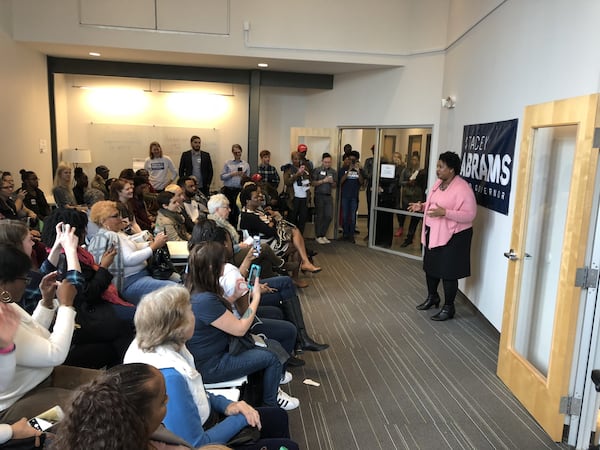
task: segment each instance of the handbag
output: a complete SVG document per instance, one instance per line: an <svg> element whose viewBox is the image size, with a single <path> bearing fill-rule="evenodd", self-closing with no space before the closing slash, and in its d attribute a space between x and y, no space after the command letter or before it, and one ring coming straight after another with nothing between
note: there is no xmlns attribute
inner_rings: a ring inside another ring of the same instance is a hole
<svg viewBox="0 0 600 450"><path fill-rule="evenodd" d="M162 280L166 280L171 277L175 270L174 266L170 258L170 255L167 247L166 246L159 248L154 251L150 262L148 266L148 270L152 277L156 279Z"/></svg>

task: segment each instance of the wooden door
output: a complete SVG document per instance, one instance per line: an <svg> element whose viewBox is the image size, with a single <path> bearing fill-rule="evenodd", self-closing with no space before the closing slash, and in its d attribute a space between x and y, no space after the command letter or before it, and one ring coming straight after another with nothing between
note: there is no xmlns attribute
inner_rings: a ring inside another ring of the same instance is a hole
<svg viewBox="0 0 600 450"><path fill-rule="evenodd" d="M565 415L559 412L561 397L567 396L573 360L579 309L584 297L580 288L575 286L576 269L584 265L596 172L598 151L592 148L594 131L598 124L598 94L528 106L524 116L517 177L517 189L510 249L505 255L509 262L497 374L524 406L555 441L561 441Z"/></svg>

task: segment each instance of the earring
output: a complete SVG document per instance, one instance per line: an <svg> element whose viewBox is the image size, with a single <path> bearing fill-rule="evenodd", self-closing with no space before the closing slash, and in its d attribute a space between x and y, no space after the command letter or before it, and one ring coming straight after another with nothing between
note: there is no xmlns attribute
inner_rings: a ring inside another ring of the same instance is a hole
<svg viewBox="0 0 600 450"><path fill-rule="evenodd" d="M6 290L2 290L1 292L0 290L0 302L5 303L12 303L13 301L11 294L7 291Z"/></svg>

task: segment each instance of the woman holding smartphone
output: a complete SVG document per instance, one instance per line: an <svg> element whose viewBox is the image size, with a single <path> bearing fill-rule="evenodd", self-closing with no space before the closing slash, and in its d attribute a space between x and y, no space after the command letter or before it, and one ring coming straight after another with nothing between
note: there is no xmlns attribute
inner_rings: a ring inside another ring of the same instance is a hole
<svg viewBox="0 0 600 450"><path fill-rule="evenodd" d="M200 372L205 382L212 383L220 382L244 376L263 370L263 394L262 403L266 406L279 406L285 409L295 409L299 404L299 400L289 396L278 387L283 373L283 365L277 356L266 349L255 347L236 354L229 353L230 337L243 337L253 324L261 298L261 289L252 289L248 308L242 317L238 319L233 313L231 305L224 297L219 281L225 265L225 250L222 244L215 242L207 242L193 247L190 252L186 285L191 293L192 310L195 317L195 326L193 334L187 345L195 360L196 367ZM256 278L255 285L260 281Z"/></svg>

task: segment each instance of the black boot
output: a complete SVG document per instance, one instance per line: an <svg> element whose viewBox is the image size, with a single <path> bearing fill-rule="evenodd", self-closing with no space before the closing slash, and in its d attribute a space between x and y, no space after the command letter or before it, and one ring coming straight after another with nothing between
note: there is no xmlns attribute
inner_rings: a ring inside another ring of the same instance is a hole
<svg viewBox="0 0 600 450"><path fill-rule="evenodd" d="M297 329L297 342L303 351L321 351L326 349L330 346L327 344L320 344L316 342L310 337L306 331L302 312L300 306L300 302L297 296L283 301L282 302L282 308L286 319L295 325Z"/></svg>
<svg viewBox="0 0 600 450"><path fill-rule="evenodd" d="M416 306L416 309L421 310L427 310L431 308L432 307L438 307L440 302L440 298L438 294L437 293L433 294L428 295L428 296L424 302Z"/></svg>
<svg viewBox="0 0 600 450"><path fill-rule="evenodd" d="M414 235L408 234L403 242L400 246L404 248L412 244L413 239Z"/></svg>
<svg viewBox="0 0 600 450"><path fill-rule="evenodd" d="M443 321L448 320L453 318L455 313L455 308L453 304L445 304L439 312L431 317L431 320L438 321Z"/></svg>

